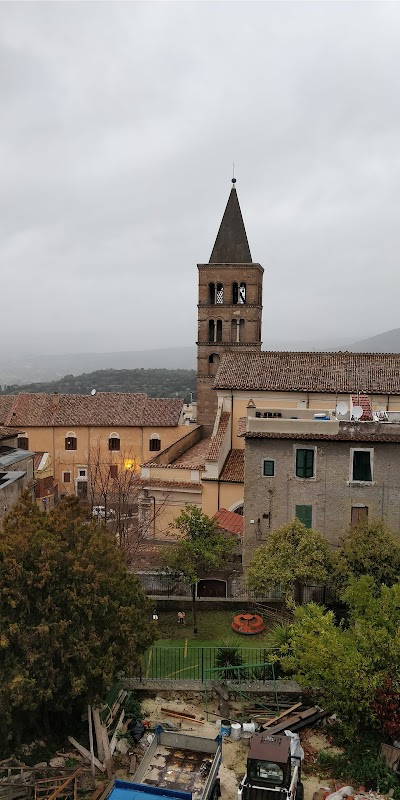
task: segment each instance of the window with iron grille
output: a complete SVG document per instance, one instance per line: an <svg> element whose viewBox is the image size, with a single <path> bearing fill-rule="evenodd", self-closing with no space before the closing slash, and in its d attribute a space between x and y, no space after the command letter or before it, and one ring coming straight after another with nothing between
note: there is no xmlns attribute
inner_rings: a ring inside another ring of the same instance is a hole
<svg viewBox="0 0 400 800"><path fill-rule="evenodd" d="M159 451L161 448L161 440L158 438L151 438L149 444L149 450L152 451Z"/></svg>
<svg viewBox="0 0 400 800"><path fill-rule="evenodd" d="M222 283L217 283L216 292L216 303L218 304L222 304L223 302L223 298L224 292Z"/></svg>
<svg viewBox="0 0 400 800"><path fill-rule="evenodd" d="M295 510L295 515L298 520L307 528L312 528L312 505L296 505Z"/></svg>
<svg viewBox="0 0 400 800"><path fill-rule="evenodd" d="M314 477L314 449L308 448L297 448L296 451L296 476L300 478L304 478L308 479Z"/></svg>

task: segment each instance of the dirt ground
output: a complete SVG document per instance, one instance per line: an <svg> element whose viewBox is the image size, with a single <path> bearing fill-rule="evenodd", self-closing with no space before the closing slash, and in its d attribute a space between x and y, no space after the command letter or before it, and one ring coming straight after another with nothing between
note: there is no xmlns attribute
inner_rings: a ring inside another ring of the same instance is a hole
<svg viewBox="0 0 400 800"><path fill-rule="evenodd" d="M220 718L218 710L218 701L211 699L208 705L208 719L207 721L203 694L194 695L190 700L183 698L178 692L175 697L167 700L163 697L149 698L143 701L142 708L145 718L149 720L152 727L165 721L172 723L182 732L188 732L201 736L215 738L219 729L216 723ZM224 738L222 749L222 762L220 773L222 800L234 800L237 796L237 787L240 779L245 773L249 742L245 740L233 741L229 738ZM305 759L303 775L303 781L305 792L305 800L312 800L315 791L322 787L329 788L323 778L316 773L316 764L318 752L324 750L331 752L341 752L333 746L321 728L306 729L299 735L305 751ZM170 717L160 708L178 711L195 715L203 724L192 723ZM231 706L231 715L234 710Z"/></svg>

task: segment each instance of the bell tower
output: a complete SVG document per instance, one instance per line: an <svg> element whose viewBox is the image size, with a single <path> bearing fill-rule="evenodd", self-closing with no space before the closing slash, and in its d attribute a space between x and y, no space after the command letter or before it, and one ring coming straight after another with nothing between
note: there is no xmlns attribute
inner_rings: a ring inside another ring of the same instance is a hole
<svg viewBox="0 0 400 800"><path fill-rule="evenodd" d="M197 421L210 433L213 429L217 407L217 396L212 387L222 355L229 352L261 350L262 291L263 269L259 263L253 263L235 185L237 179L233 178L228 201L208 264L198 264L199 279L198 308L197 375Z"/></svg>

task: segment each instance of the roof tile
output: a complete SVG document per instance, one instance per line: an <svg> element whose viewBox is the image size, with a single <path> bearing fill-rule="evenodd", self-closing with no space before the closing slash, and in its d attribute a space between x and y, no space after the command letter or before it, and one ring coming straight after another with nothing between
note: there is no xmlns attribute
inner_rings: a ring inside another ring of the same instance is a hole
<svg viewBox="0 0 400 800"><path fill-rule="evenodd" d="M213 517L217 524L218 528L227 531L232 534L243 535L244 525L244 520L243 516L231 511L224 509L219 509Z"/></svg>
<svg viewBox="0 0 400 800"><path fill-rule="evenodd" d="M215 434L211 439L211 440L208 452L206 456L206 460L211 461L218 461L219 456L221 448L223 444L225 433L227 428L230 415L228 412L222 412L220 416L219 422L217 430Z"/></svg>
<svg viewBox="0 0 400 800"><path fill-rule="evenodd" d="M220 476L220 481L244 483L244 449L232 449L229 453Z"/></svg>
<svg viewBox="0 0 400 800"><path fill-rule="evenodd" d="M343 393L349 394L360 392L367 393L400 395L400 354L385 353L317 352L298 352L264 351L265 352L230 353L223 357L214 382L214 388L256 391L297 391Z"/></svg>
<svg viewBox="0 0 400 800"><path fill-rule="evenodd" d="M57 426L67 427L84 426L123 427L129 426L152 427L169 427L178 425L184 400L177 398L148 398L145 394L127 393L99 392L94 395L20 393L17 397L13 396L13 402L4 421L8 425L23 427L42 426L46 427Z"/></svg>

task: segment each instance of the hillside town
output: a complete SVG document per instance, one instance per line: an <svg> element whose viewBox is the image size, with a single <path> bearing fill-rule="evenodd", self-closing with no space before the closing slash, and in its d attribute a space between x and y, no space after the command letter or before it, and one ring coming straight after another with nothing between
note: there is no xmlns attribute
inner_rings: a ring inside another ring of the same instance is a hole
<svg viewBox="0 0 400 800"><path fill-rule="evenodd" d="M0 800L400 800L400 356L398 242L399 128L397 94L399 4L167 2L0 3L1 114L0 347Z"/></svg>

